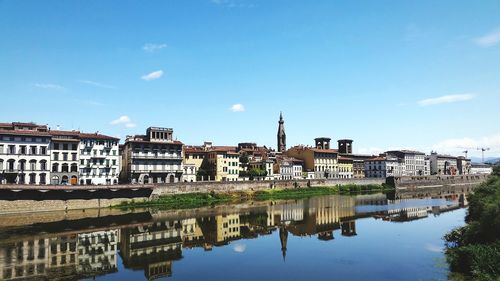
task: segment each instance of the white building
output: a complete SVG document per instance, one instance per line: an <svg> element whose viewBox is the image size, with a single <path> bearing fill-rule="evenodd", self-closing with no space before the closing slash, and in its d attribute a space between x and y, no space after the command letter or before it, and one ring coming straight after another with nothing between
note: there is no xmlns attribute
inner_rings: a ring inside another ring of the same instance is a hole
<svg viewBox="0 0 500 281"><path fill-rule="evenodd" d="M399 162L403 164L402 176L423 176L425 169L425 153L416 151L406 150L396 150L394 151L388 151L385 153L388 158L397 158Z"/></svg>
<svg viewBox="0 0 500 281"><path fill-rule="evenodd" d="M365 160L365 177L372 178L384 178L394 176L403 176L404 165L398 158L389 156L390 157L381 156L377 157Z"/></svg>
<svg viewBox="0 0 500 281"><path fill-rule="evenodd" d="M128 183L170 183L183 181L183 143L173 139L173 128L148 127L145 135L128 136L122 150L122 168L121 181Z"/></svg>
<svg viewBox="0 0 500 281"><path fill-rule="evenodd" d="M0 184L4 184L8 183L13 184L48 184L50 171L49 166L50 160L49 147L51 136L46 125L37 125L33 123L23 123L15 122L13 123L0 123Z"/></svg>
<svg viewBox="0 0 500 281"><path fill-rule="evenodd" d="M108 185L117 184L120 171L119 140L120 139L96 133L95 134L79 133L80 141L79 147L80 153L80 174L79 183L82 185Z"/></svg>
<svg viewBox="0 0 500 281"><path fill-rule="evenodd" d="M488 164L478 163L472 163L470 169L470 173L473 174L491 174L493 171L492 166Z"/></svg>
<svg viewBox="0 0 500 281"><path fill-rule="evenodd" d="M50 183L54 185L64 184L70 184L74 185L78 184L79 172L79 163L80 159L79 157L80 151L79 147L80 141L79 131L51 131L50 132L52 139L50 146L51 164Z"/></svg>
<svg viewBox="0 0 500 281"><path fill-rule="evenodd" d="M77 266L77 273L84 275L90 275L98 272L100 273L113 272L117 270L117 264L118 256L117 258L119 230L117 229L110 229L112 230L107 230L84 233L79 233L77 237L77 249L78 253Z"/></svg>
<svg viewBox="0 0 500 281"><path fill-rule="evenodd" d="M432 152L430 156L429 156L431 172L432 175L456 175L459 173L457 167L457 157L449 155L443 155Z"/></svg>

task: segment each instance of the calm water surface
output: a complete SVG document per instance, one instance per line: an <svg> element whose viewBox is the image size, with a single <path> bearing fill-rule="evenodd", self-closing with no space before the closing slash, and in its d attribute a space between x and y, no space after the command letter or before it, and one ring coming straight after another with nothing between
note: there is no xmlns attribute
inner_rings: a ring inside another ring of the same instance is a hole
<svg viewBox="0 0 500 281"><path fill-rule="evenodd" d="M444 257L442 236L452 228L463 225L465 210L459 196L431 199L388 200L384 194L351 196L325 196L302 200L254 203L179 211L137 210L130 212L109 209L92 211L0 217L0 280L87 280L150 280L157 279L182 280L447 280L448 269Z"/></svg>

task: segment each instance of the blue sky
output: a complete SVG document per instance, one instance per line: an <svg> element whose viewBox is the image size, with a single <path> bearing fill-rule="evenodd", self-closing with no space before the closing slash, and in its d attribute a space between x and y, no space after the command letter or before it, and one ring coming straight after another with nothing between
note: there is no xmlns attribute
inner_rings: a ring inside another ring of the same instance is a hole
<svg viewBox="0 0 500 281"><path fill-rule="evenodd" d="M457 153L468 147L489 146L488 156L500 156L500 113L500 1L492 0L338 1L219 0L179 1L0 1L0 121L29 121L85 131L98 131L123 138L129 134L143 133L150 125L173 127L175 136L186 144L199 144L206 140L226 145L249 140L275 148L279 111L284 112L288 144L312 144L313 137L353 138L355 151L366 153L398 148ZM480 152L474 151L468 155L479 156Z"/></svg>

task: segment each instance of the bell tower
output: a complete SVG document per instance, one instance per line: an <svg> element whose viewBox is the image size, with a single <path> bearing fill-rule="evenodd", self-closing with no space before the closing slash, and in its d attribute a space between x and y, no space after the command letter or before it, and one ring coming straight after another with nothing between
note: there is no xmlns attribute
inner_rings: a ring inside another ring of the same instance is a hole
<svg viewBox="0 0 500 281"><path fill-rule="evenodd" d="M278 124L279 122L277 137L277 146L278 152L285 152L286 150L286 137L284 125L284 121L283 116L281 111L280 113L280 118Z"/></svg>

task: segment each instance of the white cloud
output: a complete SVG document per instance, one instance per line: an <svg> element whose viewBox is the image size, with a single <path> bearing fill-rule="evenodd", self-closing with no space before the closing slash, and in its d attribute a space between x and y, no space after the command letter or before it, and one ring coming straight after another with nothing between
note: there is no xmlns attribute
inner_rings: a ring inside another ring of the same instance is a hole
<svg viewBox="0 0 500 281"><path fill-rule="evenodd" d="M426 106L442 104L458 102L470 100L476 97L476 95L474 94L460 94L456 95L447 95L434 98L431 98L418 101L419 106Z"/></svg>
<svg viewBox="0 0 500 281"><path fill-rule="evenodd" d="M496 45L500 42L500 28L498 28L481 37L475 39L475 43L482 47L490 47Z"/></svg>
<svg viewBox="0 0 500 281"><path fill-rule="evenodd" d="M471 154L481 156L481 151L477 150L477 148L490 148L489 154L496 157L500 155L500 134L477 138L466 137L460 138L447 139L440 142L432 146L432 149L440 153L445 153L455 155L462 155L464 150L468 150L470 156Z"/></svg>
<svg viewBox="0 0 500 281"><path fill-rule="evenodd" d="M428 251L432 252L439 253L443 252L443 248L440 246L428 243L426 243L425 248Z"/></svg>
<svg viewBox="0 0 500 281"><path fill-rule="evenodd" d="M236 112L244 112L245 110L244 106L241 104L234 104L230 109L231 111Z"/></svg>
<svg viewBox="0 0 500 281"><path fill-rule="evenodd" d="M125 115L124 115L122 116L121 116L117 119L114 120L109 123L112 125L123 125L128 128L131 128L136 127L136 124L132 122L132 121L129 116Z"/></svg>
<svg viewBox="0 0 500 281"><path fill-rule="evenodd" d="M147 52L148 52L152 53L160 50L167 47L167 44L162 44L146 43L143 47L142 49Z"/></svg>
<svg viewBox="0 0 500 281"><path fill-rule="evenodd" d="M109 85L93 81L89 80L78 80L79 84L80 83L86 84L98 87L111 89L115 89L116 87Z"/></svg>
<svg viewBox="0 0 500 281"><path fill-rule="evenodd" d="M142 76L141 79L146 80L144 81L149 81L157 79L163 76L163 72L162 70L158 70Z"/></svg>
<svg viewBox="0 0 500 281"><path fill-rule="evenodd" d="M66 88L60 85L47 83L36 83L35 86L36 87L44 89L55 90L65 90Z"/></svg>
<svg viewBox="0 0 500 281"><path fill-rule="evenodd" d="M239 244L235 244L233 247L234 252L241 253L245 252L246 248L246 246L247 245L243 244L237 243Z"/></svg>

